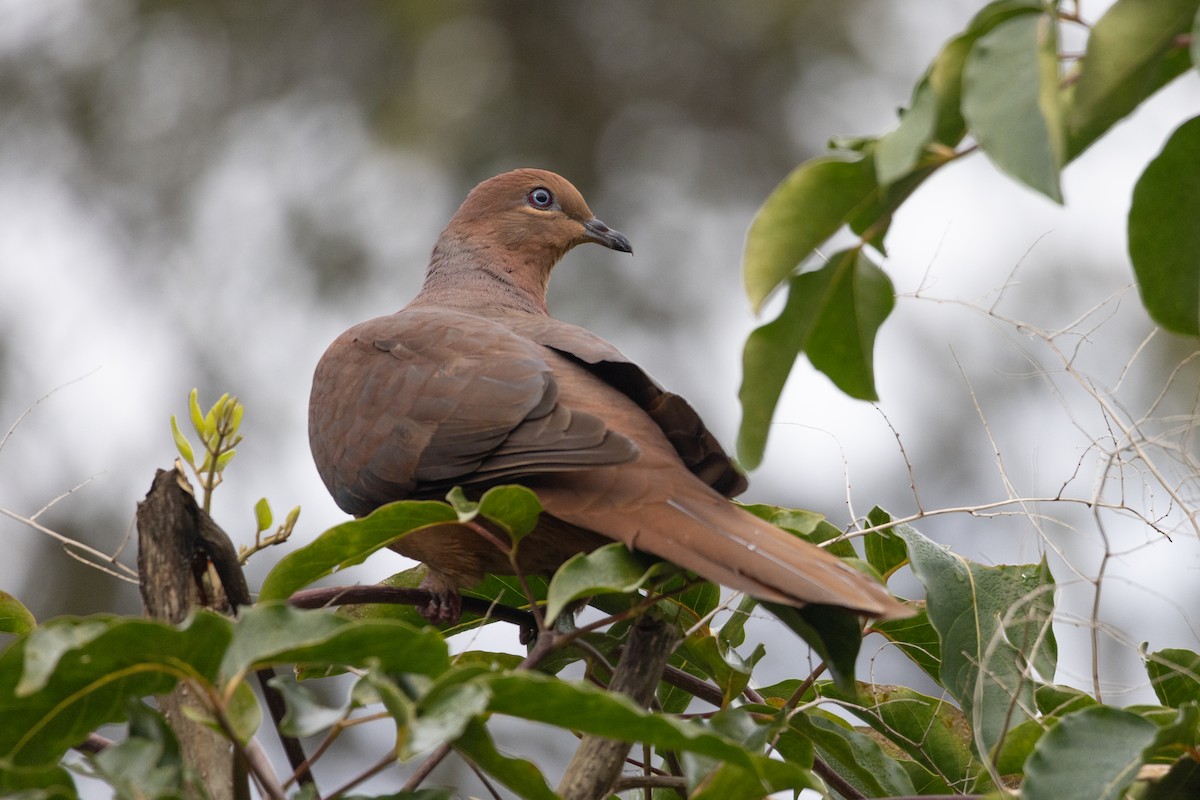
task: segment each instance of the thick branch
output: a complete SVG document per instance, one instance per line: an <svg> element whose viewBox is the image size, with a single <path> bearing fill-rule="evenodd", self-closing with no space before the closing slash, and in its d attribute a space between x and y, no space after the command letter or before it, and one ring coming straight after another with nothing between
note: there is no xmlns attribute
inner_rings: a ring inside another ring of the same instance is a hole
<svg viewBox="0 0 1200 800"><path fill-rule="evenodd" d="M207 563L201 550L197 511L194 499L181 485L178 471L158 470L148 494L138 506L136 517L139 541L138 563L143 604L148 615L172 623L182 622L192 607L201 604L201 592L194 571ZM230 743L217 733L187 717L183 709L202 705L182 682L170 695L160 698L160 707L179 740L184 761L195 769L213 800L232 800L235 795L235 765Z"/></svg>
<svg viewBox="0 0 1200 800"><path fill-rule="evenodd" d="M624 693L643 708L650 703L676 641L676 631L670 626L648 614L641 617L631 631L629 639L609 686L610 690ZM564 800L598 800L607 797L618 778L630 746L629 742L616 741L586 734L567 768L558 790Z"/></svg>
<svg viewBox="0 0 1200 800"><path fill-rule="evenodd" d="M197 504L181 471L159 469L144 501L139 504L137 514L140 583L145 609L150 616L179 624L193 606L228 607L227 611L251 604L252 599L231 538ZM197 704L182 683L163 703L164 712L184 746L185 759L199 769L210 792L219 793L225 787L233 787L233 762L228 742L210 730L183 717L182 707ZM271 668L258 671L261 687L277 729L286 710L281 694L267 682L275 675ZM284 749L301 782L311 782L304 752L297 740L280 734ZM210 564L217 574L225 598L206 597L199 580Z"/></svg>
<svg viewBox="0 0 1200 800"><path fill-rule="evenodd" d="M431 595L426 589L395 587L375 585L322 587L299 590L288 598L289 605L299 608L320 608L345 605L380 603L400 604L422 606L429 602ZM487 616L512 623L533 630L535 621L533 615L526 611L475 597L463 596L461 600L463 610L482 616Z"/></svg>

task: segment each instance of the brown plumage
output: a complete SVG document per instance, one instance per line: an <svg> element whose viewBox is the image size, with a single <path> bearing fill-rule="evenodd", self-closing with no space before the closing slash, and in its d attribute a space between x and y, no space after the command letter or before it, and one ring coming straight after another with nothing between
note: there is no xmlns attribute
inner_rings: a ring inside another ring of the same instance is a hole
<svg viewBox="0 0 1200 800"><path fill-rule="evenodd" d="M522 570L550 572L573 554L614 540L672 561L708 579L766 600L797 606L816 602L883 619L908 614L883 587L824 551L762 521L727 500L747 487L744 479L686 401L662 389L607 342L584 329L549 317L544 297L552 268L570 248L589 241L632 253L628 240L595 218L578 191L560 175L525 168L494 177L474 188L438 239L421 292L401 312L355 325L335 340L317 366L310 403L310 442L319 473L341 509L359 517L394 499L441 498L456 484L473 494L500 483L521 483L536 491L546 509L536 531L520 547ZM450 524L409 535L395 549L428 565L427 585L438 599L425 613L435 619L457 616L457 590L477 583L486 572L511 572L507 558L468 529Z"/></svg>

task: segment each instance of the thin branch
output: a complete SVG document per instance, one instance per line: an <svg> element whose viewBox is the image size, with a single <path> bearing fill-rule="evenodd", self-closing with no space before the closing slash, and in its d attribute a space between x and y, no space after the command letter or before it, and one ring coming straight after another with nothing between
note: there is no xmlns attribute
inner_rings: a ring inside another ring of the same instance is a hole
<svg viewBox="0 0 1200 800"><path fill-rule="evenodd" d="M412 605L417 606L427 604L431 593L422 589L368 585L355 586L325 587L298 591L288 598L288 603L295 607L308 609L371 603ZM489 617L513 623L523 627L532 627L536 624L533 615L526 611L479 598L462 596L462 608L483 617Z"/></svg>
<svg viewBox="0 0 1200 800"><path fill-rule="evenodd" d="M389 753L358 775L352 778L335 790L327 795L327 800L335 800L345 794L364 781L396 763L396 756L394 752Z"/></svg>
<svg viewBox="0 0 1200 800"><path fill-rule="evenodd" d="M112 565L125 574L116 576L122 579L135 584L137 584L137 572L131 568L105 553L55 531L43 525L31 518L25 517L0 505L0 513L45 535L57 541L67 549L75 550L93 557L102 564ZM101 568L96 562L80 557L82 561L94 567Z"/></svg>
<svg viewBox="0 0 1200 800"><path fill-rule="evenodd" d="M270 761L256 739L251 738L246 744L243 752L250 769L250 773L258 785L263 794L273 799L286 800L286 794L277 779L271 766Z"/></svg>
<svg viewBox="0 0 1200 800"><path fill-rule="evenodd" d="M464 761L491 795L494 800L503 800L501 795L489 779L486 773L476 764L470 759L464 758Z"/></svg>
<svg viewBox="0 0 1200 800"><path fill-rule="evenodd" d="M659 788L679 790L686 790L686 781L684 777L669 775L625 775L618 777L612 788L613 793L637 789L652 789Z"/></svg>
<svg viewBox="0 0 1200 800"><path fill-rule="evenodd" d="M1098 625L1102 592L1103 581L1111 555L1107 533L1103 522L1097 511L1094 516L1098 531L1105 543L1104 553L1094 580L1094 590L1092 608L1092 620L1094 624L1090 627L1091 661L1093 690L1095 699L1099 703L1103 702L1100 681Z"/></svg>
<svg viewBox="0 0 1200 800"><path fill-rule="evenodd" d="M818 756L814 755L812 771L847 800L868 800L864 795Z"/></svg>
<svg viewBox="0 0 1200 800"><path fill-rule="evenodd" d="M23 420L32 413L37 406L61 390L85 379L99 371L100 367L96 367L91 370L79 376L57 386L38 398L24 410L10 426L0 441L0 450L2 450Z"/></svg>
<svg viewBox="0 0 1200 800"><path fill-rule="evenodd" d="M420 766L404 785L402 791L412 791L416 789L452 750L452 744L444 743L437 748Z"/></svg>
<svg viewBox="0 0 1200 800"><path fill-rule="evenodd" d="M104 473L95 473L77 484L66 491L61 493L50 500L29 518L36 521L40 516L51 508L57 503L63 499L73 494L77 491L93 481L97 477Z"/></svg>
<svg viewBox="0 0 1200 800"><path fill-rule="evenodd" d="M905 465L914 502L918 512L923 512L924 508L917 487L914 469L903 444L902 438L890 419L877 402L873 406L880 415L892 433Z"/></svg>

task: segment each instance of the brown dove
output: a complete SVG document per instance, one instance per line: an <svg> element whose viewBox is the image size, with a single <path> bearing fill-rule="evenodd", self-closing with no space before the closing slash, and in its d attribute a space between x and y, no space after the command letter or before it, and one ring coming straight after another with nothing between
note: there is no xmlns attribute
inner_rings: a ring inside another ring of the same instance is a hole
<svg viewBox="0 0 1200 800"><path fill-rule="evenodd" d="M356 517L401 499L441 499L456 485L474 497L496 484L520 483L536 491L545 509L537 528L519 547L519 567L528 573L550 573L572 555L615 541L673 562L705 578L764 600L795 606L824 604L883 619L910 613L878 583L824 551L761 520L727 500L748 484L687 401L663 389L606 341L587 330L549 317L545 295L552 268L574 246L590 242L631 254L630 240L595 217L579 192L560 175L536 169L519 169L487 180L472 190L435 243L422 289L402 311L353 326L332 343L316 367L310 402L309 440L320 475L340 508ZM509 558L469 528L449 524L409 534L393 548L428 565L425 586L435 598L422 613L438 622L458 617L460 589L477 584L486 573L512 574Z"/></svg>

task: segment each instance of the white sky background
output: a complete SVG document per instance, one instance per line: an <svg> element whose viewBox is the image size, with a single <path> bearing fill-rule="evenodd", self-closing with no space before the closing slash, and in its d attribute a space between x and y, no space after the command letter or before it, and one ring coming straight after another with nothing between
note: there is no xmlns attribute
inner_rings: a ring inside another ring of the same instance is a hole
<svg viewBox="0 0 1200 800"><path fill-rule="evenodd" d="M102 507L100 530L71 530L101 549L115 547L155 472L174 458L167 417L186 414L186 393L198 385L203 403L228 389L246 403L245 441L215 502L215 516L241 542L252 534L252 504L266 494L279 515L302 504L299 543L343 519L315 475L306 442L306 402L311 371L325 345L350 323L398 309L415 291L433 239L461 198L434 158L377 141L358 112L335 93L318 91L247 110L223 122L221 156L205 166L185 198L187 227L151 248L127 238L105 205L78 190L79 176L94 168L73 136L47 115L0 115L0 349L8 361L7 385L0 386L0 433L43 394L58 389L21 422L0 454L0 506L28 514L81 480L98 477L63 503L74 520ZM980 154L945 169L907 203L893 224L886 267L902 297L876 343L879 409L846 398L802 361L792 377L749 499L820 510L840 526L848 523L846 473L856 515L882 504L899 517L915 510L905 465L884 415L899 432L926 509L984 504L1007 496L967 384L974 390L1017 494L1052 496L1070 479L1090 442L1107 434L1097 407L1034 340L963 306L987 306L1012 278L999 311L1047 329L1064 327L1132 282L1123 228L1133 181L1177 125L1200 111L1200 79L1194 71L1175 82L1065 172L1063 209L1003 177ZM741 345L753 325L737 272L745 230L761 197L740 190L721 164L742 142L634 109L616 121L597 157L603 182L580 186L595 212L634 241L634 258L592 247L575 252L557 269L551 308L609 338L663 383L693 400L724 442L733 445ZM834 134L882 132L932 55L983 3L928 1L867 6L852 34L867 61L831 62L796 84L786 124L801 154ZM1198 647L1200 550L1195 534L1177 526L1172 543L1136 524L1108 516L1106 531L1120 556L1109 563L1101 619L1114 633L1104 643L1103 676L1110 703L1153 701L1135 648ZM1058 625L1061 682L1090 687L1089 584L1104 553L1093 517L1082 508L1042 505L1037 510L1068 523L1037 530L1025 515L982 520L959 514L918 523L921 530L968 556L992 563L1036 560L1051 541L1064 614L1082 619ZM46 49L82 63L115 57L120 43L101 18L120 5L0 1L0 58ZM319 305L311 272L299 270L282 208L298 201L317 218L338 214L368 253L371 272L362 287ZM7 556L0 564L0 586L46 614L74 565L27 528L0 517ZM1151 327L1132 289L1085 327L1079 362L1102 386L1113 387ZM222 54L169 48L145 58L162 67L116 119L151 133L189 113L164 86L218 70ZM1118 396L1137 415L1158 392L1169 369L1197 346L1159 333L1139 356ZM1130 504L1169 510L1163 494L1136 477L1126 485ZM1167 412L1191 414L1198 373L1182 373ZM1088 497L1098 472L1087 457L1065 495ZM403 567L385 555L360 572L364 581ZM763 680L790 676L794 664L767 659ZM136 610L135 588L104 602L120 611ZM250 569L254 586L279 555L267 552ZM207 381L216 362L233 378L227 387ZM173 69L170 53L205 69ZM630 305L641 318L612 313L614 304Z"/></svg>

